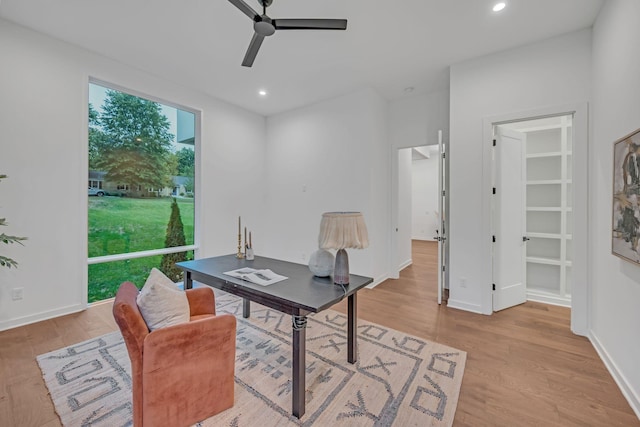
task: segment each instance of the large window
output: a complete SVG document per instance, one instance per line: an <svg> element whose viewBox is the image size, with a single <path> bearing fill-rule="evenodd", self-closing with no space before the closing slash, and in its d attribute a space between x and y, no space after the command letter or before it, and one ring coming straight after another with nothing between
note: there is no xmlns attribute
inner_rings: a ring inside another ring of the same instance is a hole
<svg viewBox="0 0 640 427"><path fill-rule="evenodd" d="M195 150L196 118L194 112L164 103L153 101L92 82L89 86L89 110L88 163L89 167L88 234L88 301L92 302L113 297L122 281L130 281L141 287L153 266L158 268L175 281L182 280L181 271L173 264L193 257L194 241Z"/></svg>

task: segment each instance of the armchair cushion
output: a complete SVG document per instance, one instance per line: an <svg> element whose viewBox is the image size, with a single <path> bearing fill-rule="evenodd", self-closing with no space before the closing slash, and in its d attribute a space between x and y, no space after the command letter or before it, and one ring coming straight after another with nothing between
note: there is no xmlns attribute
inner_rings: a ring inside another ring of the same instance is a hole
<svg viewBox="0 0 640 427"><path fill-rule="evenodd" d="M137 297L137 304L142 315L150 331L164 327L189 322L190 318L190 309L188 300L185 292L179 290L173 282L161 272L154 267Z"/></svg>

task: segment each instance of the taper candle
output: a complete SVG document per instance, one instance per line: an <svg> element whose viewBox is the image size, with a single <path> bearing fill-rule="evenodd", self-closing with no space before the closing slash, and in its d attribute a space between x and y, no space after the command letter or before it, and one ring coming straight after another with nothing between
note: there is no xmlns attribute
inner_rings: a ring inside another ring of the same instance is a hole
<svg viewBox="0 0 640 427"><path fill-rule="evenodd" d="M244 227L244 245L246 249L248 243L247 238L247 229L248 228Z"/></svg>

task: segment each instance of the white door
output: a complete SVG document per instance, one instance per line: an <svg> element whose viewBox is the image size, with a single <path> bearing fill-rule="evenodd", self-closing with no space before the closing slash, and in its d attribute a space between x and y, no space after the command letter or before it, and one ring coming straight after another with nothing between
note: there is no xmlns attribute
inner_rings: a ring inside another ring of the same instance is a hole
<svg viewBox="0 0 640 427"><path fill-rule="evenodd" d="M446 196L444 191L445 189L444 175L445 171L445 153L442 138L442 131L438 130L438 153L439 157L438 170L438 205L439 227L436 238L438 242L438 304L441 304L444 296L444 272L445 264L444 249L446 238L445 231L445 214L444 209L445 205L444 200Z"/></svg>
<svg viewBox="0 0 640 427"><path fill-rule="evenodd" d="M495 242L493 246L493 275L495 288L493 294L493 310L497 311L526 302L526 157L526 134L498 127L494 149L495 161L495 192L493 208L493 225Z"/></svg>

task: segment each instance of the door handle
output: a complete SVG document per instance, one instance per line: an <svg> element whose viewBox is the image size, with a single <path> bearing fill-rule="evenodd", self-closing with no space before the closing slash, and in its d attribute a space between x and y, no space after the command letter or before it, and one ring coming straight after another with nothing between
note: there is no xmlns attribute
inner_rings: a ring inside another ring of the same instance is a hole
<svg viewBox="0 0 640 427"><path fill-rule="evenodd" d="M530 240L531 239L525 236L523 236L522 240L524 241L522 242L526 242Z"/></svg>

